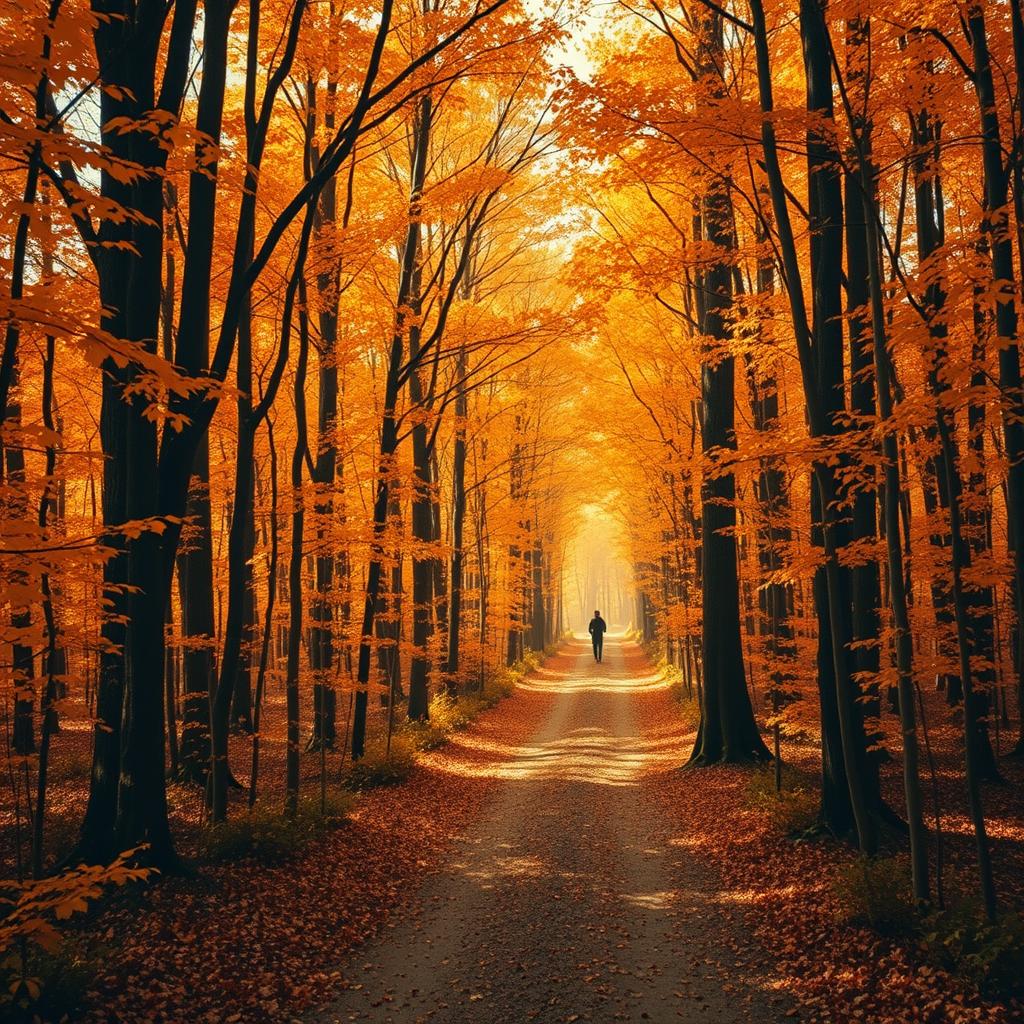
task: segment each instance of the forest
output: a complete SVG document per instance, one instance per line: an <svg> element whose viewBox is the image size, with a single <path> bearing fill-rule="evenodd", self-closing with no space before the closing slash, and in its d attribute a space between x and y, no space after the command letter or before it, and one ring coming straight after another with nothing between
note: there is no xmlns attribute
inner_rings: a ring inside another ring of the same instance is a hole
<svg viewBox="0 0 1024 1024"><path fill-rule="evenodd" d="M669 1020L1007 1022L1024 1019L1024 7L1022 0L206 0L0 0L0 1018L15 1021L556 1021Z"/></svg>

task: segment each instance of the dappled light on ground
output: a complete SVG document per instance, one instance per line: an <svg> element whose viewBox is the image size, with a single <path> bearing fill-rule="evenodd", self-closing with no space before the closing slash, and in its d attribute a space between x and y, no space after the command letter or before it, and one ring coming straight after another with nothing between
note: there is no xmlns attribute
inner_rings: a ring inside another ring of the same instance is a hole
<svg viewBox="0 0 1024 1024"><path fill-rule="evenodd" d="M657 728L636 713L643 700L671 708L662 680L635 643L613 638L606 643L604 664L594 665L587 643L570 641L516 690L519 707L544 707L544 719L532 735L516 744L492 735L486 718L429 758L432 769L463 779L485 779L494 785L494 801L414 902L402 923L352 959L345 972L348 991L316 1020L322 1022L481 1024L509 1021L583 1021L704 1019L720 1024L770 1024L783 1020L786 1003L779 980L764 965L764 954L732 919L743 901L720 888L699 857L675 844L677 821L659 811L653 798L657 780L680 765L685 751L677 730Z"/></svg>
<svg viewBox="0 0 1024 1024"><path fill-rule="evenodd" d="M433 760L439 769L457 774L493 777L508 781L562 780L601 786L638 786L642 772L678 767L684 758L675 735L616 734L603 726L567 726L553 739L510 748L491 743L485 734L457 735L447 749ZM586 701L596 701L665 689L664 674L652 669L633 643L610 637L607 650L622 651L600 664L593 663L589 643L577 637L564 645L561 651L517 685L520 691ZM476 756L462 759L460 749Z"/></svg>

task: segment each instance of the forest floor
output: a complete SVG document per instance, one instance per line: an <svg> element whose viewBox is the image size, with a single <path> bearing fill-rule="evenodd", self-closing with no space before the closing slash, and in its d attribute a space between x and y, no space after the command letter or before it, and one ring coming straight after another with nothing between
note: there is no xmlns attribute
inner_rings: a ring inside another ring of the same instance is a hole
<svg viewBox="0 0 1024 1024"><path fill-rule="evenodd" d="M347 822L320 835L293 859L274 867L247 857L230 863L199 862L199 877L171 878L106 900L74 929L98 969L87 990L89 1024L292 1024L457 1022L686 1021L829 1024L1004 1024L1024 1020L1024 1008L985 1002L919 955L914 944L839 920L835 876L855 861L852 849L835 841L793 842L750 797L751 768L679 770L693 741L694 707L676 704L667 682L634 642L611 640L599 667L582 641L570 641L519 685L511 698L483 713L442 748L423 754L405 783L363 793ZM938 694L927 694L943 798L948 882L970 886L974 858L958 780L956 732ZM985 788L1003 905L1022 906L1021 763L1005 761L1009 786ZM54 850L77 830L87 786L88 733L71 720L59 739L62 762L53 797ZM179 846L191 858L200 849L202 794L177 785L171 791ZM784 744L785 759L815 779L814 736L809 733ZM283 741L270 732L264 759L269 801L280 800L270 781L283 775ZM315 794L321 759L303 756L303 791ZM883 776L893 806L899 806L898 755ZM240 736L232 753L235 771L245 773L248 742ZM232 817L244 815L244 794L234 795ZM0 816L0 846L11 841Z"/></svg>

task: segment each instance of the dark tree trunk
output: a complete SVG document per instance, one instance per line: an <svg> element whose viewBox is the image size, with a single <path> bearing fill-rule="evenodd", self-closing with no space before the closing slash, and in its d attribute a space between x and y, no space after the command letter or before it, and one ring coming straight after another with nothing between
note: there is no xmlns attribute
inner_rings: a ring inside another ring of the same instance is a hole
<svg viewBox="0 0 1024 1024"><path fill-rule="evenodd" d="M793 678L793 663L796 653L790 615L792 600L791 587L779 582L768 582L759 589L761 632L767 635L767 653L770 660L771 700L775 724L773 728L773 755L776 761L777 787L781 789L781 724L778 719L783 706L790 698L789 688ZM761 457L755 483L759 519L757 532L758 562L763 579L778 573L783 569L783 552L792 540L787 518L791 508L784 466L778 457ZM779 426L779 386L777 376L782 366L774 353L768 366L748 366L748 375L754 428L768 438L777 433ZM758 260L757 292L760 297L773 294L775 286L775 267L772 257L764 256ZM760 228L757 238L762 245L767 244L767 232ZM687 650L685 675L689 689L690 661ZM759 309L759 317L767 314Z"/></svg>
<svg viewBox="0 0 1024 1024"><path fill-rule="evenodd" d="M92 784L76 858L107 861L122 850L147 843L146 860L168 871L179 867L168 826L164 768L165 726L162 679L164 664L164 616L170 585L159 535L124 536L119 528L127 520L147 520L159 512L156 425L147 417L149 400L140 394L126 402L123 389L135 383L140 370L133 364L119 368L109 359L104 365L100 434L105 458L104 522L109 545L118 553L105 564L104 581L112 612L129 625L105 622L104 637L118 646L102 655L97 707ZM168 155L149 131L120 132L116 118L137 122L156 109L176 117L184 91L195 25L196 4L187 0L174 8L159 96L155 84L165 12L151 11L142 15L121 0L93 6L100 16L93 34L103 85L101 100L102 143L115 155L149 172L129 183L103 172L100 185L103 196L140 215L132 224L102 221L97 262L103 329L155 353L162 302L163 208L162 171ZM117 251L126 242L134 251Z"/></svg>
<svg viewBox="0 0 1024 1024"><path fill-rule="evenodd" d="M993 281L1005 285L1015 281L1012 242L1007 216L1009 175L1003 165L1003 152L983 5L971 4L968 23L975 65L974 84L979 107L984 175L984 215L982 230L989 252ZM1003 292L995 300L995 327L998 340L999 383L1003 399L1002 406L1004 449L1008 464L1006 493L1010 544L1014 570L1014 591L1018 623L1024 620L1024 545L1017 542L1021 523L1024 519L1024 395L1017 338L1018 316L1012 292ZM999 778L987 733L987 719L992 678L980 678L980 686L971 689L978 704L974 714L976 753L975 766L986 778ZM987 639L991 632L991 602L975 618L975 629L983 632ZM1024 44L1019 7L1015 7L1013 13L1015 55L1019 55ZM1016 670L1019 683L1024 677L1024 653L1018 643Z"/></svg>
<svg viewBox="0 0 1024 1024"><path fill-rule="evenodd" d="M180 754L182 781L205 785L209 767L210 747L210 703L215 675L214 645L215 641L212 532L209 486L209 457L208 440L205 435L200 443L187 509L189 527L177 561L182 633L184 648L182 669L183 685L183 706Z"/></svg>
<svg viewBox="0 0 1024 1024"><path fill-rule="evenodd" d="M406 334L411 332L407 314L415 284L421 227L420 206L426 172L428 131L418 134L419 145L414 147L409 210L409 221L402 253L400 277L396 301L396 314L386 377L378 465L378 474L373 512L373 534L360 637L352 731L352 759L359 759L364 755L373 630L386 553L384 547L390 501L392 463L398 444L397 403L401 387ZM429 95L420 99L427 107L429 121ZM410 369L415 372L416 364L410 354Z"/></svg>
<svg viewBox="0 0 1024 1024"><path fill-rule="evenodd" d="M231 729L244 734L252 734L254 727L253 721L254 703L252 684L253 659L257 644L258 630L255 583L253 567L255 552L255 494L254 490L246 511L244 546L242 629L242 638L238 669L232 694L230 718Z"/></svg>
<svg viewBox="0 0 1024 1024"><path fill-rule="evenodd" d="M539 521L535 525L535 537L532 555L531 591L532 597L531 632L531 648L535 651L542 652L545 646L546 629L545 616L544 585L544 551Z"/></svg>
<svg viewBox="0 0 1024 1024"><path fill-rule="evenodd" d="M849 343L850 410L855 430L868 431L876 415L875 391L869 317L868 253L864 206L857 174L855 170L844 174L846 221L846 285ZM855 646L851 653L852 670L861 681L867 701L863 706L868 719L877 719L881 711L877 680L880 667L880 622L881 588L879 566L875 558L867 557L849 569L852 639ZM877 492L873 486L861 486L853 496L850 518L849 541L869 544L877 540ZM850 22L848 28L848 49L864 45L865 28L861 22ZM875 459L878 455L865 437L863 459ZM877 726L869 726L870 742L877 743L879 736ZM858 82L859 68L848 72L852 89ZM858 111L864 108L859 93L854 102ZM864 130L859 122L854 130Z"/></svg>
<svg viewBox="0 0 1024 1024"><path fill-rule="evenodd" d="M704 680L700 725L689 763L702 765L766 760L770 755L761 738L754 716L746 683L741 643L738 569L736 539L735 479L731 472L705 473L702 496L703 548L703 624ZM705 457L714 460L720 450L734 450L735 382L734 358L725 347L732 336L728 320L732 299L732 272L729 255L735 248L732 210L727 181L709 177L705 183L701 219L705 241L715 248L717 259L702 270L697 286L700 293L701 327L705 348L701 371L702 391L701 441ZM700 73L714 97L724 96L724 48L721 16L704 14L699 21L698 57Z"/></svg>
<svg viewBox="0 0 1024 1024"><path fill-rule="evenodd" d="M302 489L304 461L309 457L308 449L305 388L308 363L309 340L305 289L301 283L302 265L301 261L295 271L299 279L300 309L299 348L293 391L296 420L296 442L292 457L291 480L293 505L289 570L289 634L286 668L286 814L292 818L297 814L300 780L300 721L299 666L303 619L303 582L302 578L305 502ZM305 258L305 252L300 250L300 257Z"/></svg>
<svg viewBox="0 0 1024 1024"><path fill-rule="evenodd" d="M466 388L466 351L464 345L460 349L456 367L457 391L455 407L456 429L453 462L452 521L452 553L449 586L448 656L446 670L451 686L457 686L460 669L460 651L464 566L464 532L466 509L466 493L465 480L467 449L466 442L466 423L468 411Z"/></svg>
<svg viewBox="0 0 1024 1024"><path fill-rule="evenodd" d="M417 366L408 377L409 405L421 412L411 429L413 456L413 488L411 505L412 563L412 654L409 683L408 718L415 721L427 720L429 713L429 679L431 668L429 645L434 632L435 537L433 453L433 439L425 414L428 410L429 397ZM409 361L421 361L421 328L419 324L422 279L419 236L413 257L414 268L408 301L411 312L409 335ZM414 154L429 151L432 111L429 93L419 101L415 117L413 141ZM417 192L423 189L423 178L413 182Z"/></svg>
<svg viewBox="0 0 1024 1024"><path fill-rule="evenodd" d="M28 517L28 496L24 489L26 484L26 464L23 439L20 435L22 424L18 363L16 359L12 368L11 385L6 404L6 419L2 426L12 435L0 437L6 482L12 488L13 496L5 511L12 519L23 520ZM14 752L19 755L31 755L36 751L34 715L36 679L33 650L30 644L16 642L11 645L11 662L14 699L14 713L11 742ZM27 634L32 624L31 607L27 604L13 606L9 623L14 632ZM24 588L30 584L27 574L16 571L11 573L11 582Z"/></svg>
<svg viewBox="0 0 1024 1024"><path fill-rule="evenodd" d="M1024 622L1024 543L1021 536L1024 520L1024 395L1018 339L1018 315L1013 292L1006 287L1016 282L1008 209L1009 170L1003 167L1003 151L991 60L987 40L984 4L972 3L969 9L969 27L975 66L974 85L979 107L985 186L983 232L988 242L993 281L1003 287L995 302L995 324L998 341L998 365L1005 453L1008 465L1006 494L1008 517L1008 539L1014 567L1013 588L1018 628L1015 665L1019 690L1024 693L1024 645L1021 641L1020 631ZM1011 7L1014 58L1017 72L1016 94L1018 118L1021 113L1019 105L1024 99L1024 27L1019 0L1013 0ZM1014 159L1020 169L1019 139L1014 141Z"/></svg>
<svg viewBox="0 0 1024 1024"><path fill-rule="evenodd" d="M310 659L314 690L314 710L313 729L309 745L310 749L333 748L336 738L336 692L333 685L335 650L331 593L335 582L336 557L329 540L334 508L333 494L338 465L336 432L339 403L339 378L337 361L338 307L340 283L340 255L336 250L337 180L333 177L322 192L314 228L319 248L319 269L315 280L319 298L319 392L315 478L318 494L316 503L317 539L314 590L311 600ZM326 88L324 125L330 136L334 134L337 83L329 77ZM310 81L307 90L309 106L315 111L315 85ZM311 156L311 166L317 166L320 154L314 150Z"/></svg>
<svg viewBox="0 0 1024 1024"><path fill-rule="evenodd" d="M382 701L396 701L404 698L401 651L403 595L404 591L403 572L403 555L400 547L394 551L389 580L386 573L382 573L382 583L379 594L375 623L377 642L377 667L387 688L386 696L382 695ZM402 509L399 501L393 493L389 500L388 518L396 534L401 536Z"/></svg>
<svg viewBox="0 0 1024 1024"><path fill-rule="evenodd" d="M829 139L816 130L809 131L808 152L812 258L813 326L808 320L802 276L778 154L773 118L774 102L767 27L761 0L751 0L760 102L762 111L761 136L786 286L790 302L810 432L813 438L825 439L836 432L835 411L842 408L842 339L840 289L841 229L841 198L837 172L839 160ZM822 458L813 467L815 505L811 517L824 548L825 565L815 582L821 644L830 646L831 677L824 651L819 650L819 689L821 697L823 744L822 824L845 832L849 819L855 823L859 847L868 855L877 848L877 818L881 802L866 756L863 724L849 672L850 605L847 585L837 557L841 539L836 504L839 497L834 469ZM830 50L821 9L814 0L807 0L800 8L809 110L826 119L833 113ZM837 777L841 765L845 780Z"/></svg>
<svg viewBox="0 0 1024 1024"><path fill-rule="evenodd" d="M910 852L913 897L923 906L930 898L929 869L922 805L914 682L913 645L909 617L909 606L899 525L901 488L897 430L894 420L892 375L886 333L881 266L881 240L878 233L877 172L872 162L871 123L848 110L859 172L860 206L853 206L853 189L849 193L848 216L852 208L860 208L869 286L871 335L879 417L883 431L882 445L884 484L884 527L887 555L889 604L892 612L898 683L898 700L903 746L903 774ZM852 46L867 48L870 28L866 21L851 22ZM867 109L867 94L856 98L857 110ZM860 85L861 74L859 70L849 78L851 83Z"/></svg>

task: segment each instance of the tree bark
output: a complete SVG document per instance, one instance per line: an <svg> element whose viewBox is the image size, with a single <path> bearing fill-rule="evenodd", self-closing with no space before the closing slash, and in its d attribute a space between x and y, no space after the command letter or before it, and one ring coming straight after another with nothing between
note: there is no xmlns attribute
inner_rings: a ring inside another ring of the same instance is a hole
<svg viewBox="0 0 1024 1024"><path fill-rule="evenodd" d="M735 382L734 358L727 348L732 333L727 320L732 301L733 214L727 181L709 175L701 201L701 220L705 240L716 250L715 261L701 271L697 285L700 294L701 330L704 340L701 373L702 416L701 438L706 467L702 492L703 549L703 617L704 685L698 734L689 761L691 765L761 761L770 756L757 727L747 687L742 651L736 537L735 480L732 472L712 467L722 453L734 450ZM725 96L722 16L708 13L698 18L698 70L714 98Z"/></svg>

